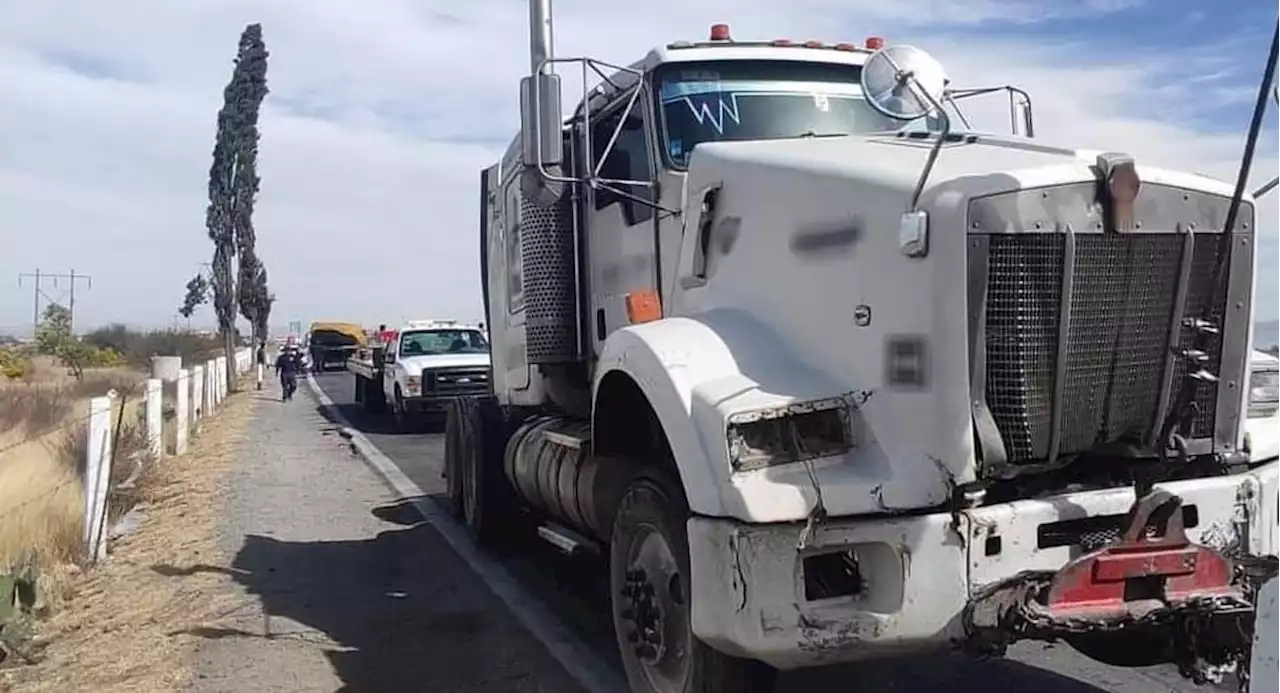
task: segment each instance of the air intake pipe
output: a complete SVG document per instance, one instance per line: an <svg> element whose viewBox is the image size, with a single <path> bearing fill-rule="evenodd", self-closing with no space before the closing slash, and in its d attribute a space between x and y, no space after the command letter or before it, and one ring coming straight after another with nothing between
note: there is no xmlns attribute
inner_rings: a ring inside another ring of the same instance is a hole
<svg viewBox="0 0 1280 693"><path fill-rule="evenodd" d="M530 44L530 75L521 80L520 102L521 110L521 134L524 169L521 182L524 195L541 206L554 205L563 193L563 183L556 179L563 176L563 161L561 83L553 68L553 29L551 0L529 0Z"/></svg>

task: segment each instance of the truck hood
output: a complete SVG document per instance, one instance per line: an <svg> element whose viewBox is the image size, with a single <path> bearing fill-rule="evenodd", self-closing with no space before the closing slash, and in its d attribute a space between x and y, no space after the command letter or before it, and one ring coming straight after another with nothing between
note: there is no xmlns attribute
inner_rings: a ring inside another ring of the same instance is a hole
<svg viewBox="0 0 1280 693"><path fill-rule="evenodd" d="M402 358L399 362L408 374L417 374L425 370L459 367L490 367L490 356L486 353L467 353L460 354L419 355Z"/></svg>
<svg viewBox="0 0 1280 693"><path fill-rule="evenodd" d="M1094 190L1096 152L1041 145L1037 141L965 133L944 145L919 202L929 216L926 254L904 255L898 229L933 143L892 134L754 142L701 143L693 151L686 181L689 234L662 264L670 315L688 317L709 326L725 343L740 375L695 387L693 406L714 412L712 430L724 431L735 418L788 405L842 398L850 403L854 445L843 458L813 468L795 464L734 474L732 492L743 504L731 514L763 521L803 518L810 508L796 490L820 486L826 510L833 516L908 511L946 504L956 486L976 481L981 470L973 430L969 310L970 201L1032 188L1056 192L1054 214L1095 215ZM1229 198L1233 186L1195 174L1148 167L1136 162L1145 192L1166 188ZM701 268L695 268L697 229L704 192L722 185ZM1036 224L1040 218L1020 208L1017 223ZM1012 223L994 214L991 223ZM723 469L733 468L726 453ZM760 281L766 267L771 281Z"/></svg>
<svg viewBox="0 0 1280 693"><path fill-rule="evenodd" d="M689 190L698 190L696 170L700 158L731 162L746 167L738 170L748 176L752 167L781 168L803 173L873 181L879 187L899 190L906 201L914 189L934 140L908 136L905 132L856 136L758 141L733 141L700 143L692 156ZM921 200L928 207L928 198L959 188L969 197L1042 186L1094 180L1093 166L1102 150L1073 148L1006 135L956 131L942 147ZM1143 182L1171 185L1230 197L1234 190L1232 184L1197 174L1146 167L1140 158L1136 163Z"/></svg>

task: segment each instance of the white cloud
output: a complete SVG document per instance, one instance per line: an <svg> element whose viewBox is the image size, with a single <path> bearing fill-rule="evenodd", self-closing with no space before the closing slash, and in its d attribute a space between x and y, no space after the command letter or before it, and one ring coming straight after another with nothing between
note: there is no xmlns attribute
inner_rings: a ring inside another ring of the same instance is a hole
<svg viewBox="0 0 1280 693"><path fill-rule="evenodd" d="M247 22L260 21L271 53L260 165L263 183L255 222L278 302L275 322L326 318L395 319L429 313L475 316L479 310L476 224L478 171L497 157L516 127L517 78L526 70L527 13L521 0L366 0L357 4L327 0L215 0L80 2L74 10L31 2L8 10L0 29L0 224L4 272L74 269L94 274L94 289L80 296L81 324L117 319L150 324L168 323L186 281L211 254L203 227L213 126L239 32ZM846 40L876 34L925 47L942 60L958 84L1020 84L1034 95L1039 137L1080 147L1122 149L1153 163L1233 179L1262 56L1126 43L1124 51L1099 51L1087 42L1058 42L996 34L974 41L970 32L991 22L1031 27L1128 8L1138 1L935 0L907 3L860 0L649 2L641 13L632 2L559 0L556 9L557 52L628 63L656 43L701 36L713 21L729 21L738 37ZM1276 314L1276 203L1267 197L1262 220L1270 261L1260 287L1261 310ZM0 293L0 325L22 325L29 315L30 295L16 286ZM1207 104L1232 106L1234 131L1199 128ZM1005 128L1001 104L995 99L971 108L988 127ZM1273 135L1254 169L1258 183L1275 174L1277 160Z"/></svg>

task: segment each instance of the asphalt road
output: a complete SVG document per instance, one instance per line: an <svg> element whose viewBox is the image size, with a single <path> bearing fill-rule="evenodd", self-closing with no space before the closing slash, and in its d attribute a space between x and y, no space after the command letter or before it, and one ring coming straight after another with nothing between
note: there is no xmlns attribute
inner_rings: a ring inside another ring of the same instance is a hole
<svg viewBox="0 0 1280 693"><path fill-rule="evenodd" d="M1170 666L1135 669L1115 668L1089 660L1067 646L1024 643L1012 648L1006 659L979 661L954 654L907 661L838 666L784 673L776 693L810 693L864 691L914 693L933 693L944 687L949 693L990 693L995 690L1022 693L1152 693L1229 690L1226 686L1200 687L1180 677ZM488 556L498 561L532 599L543 601L556 617L586 645L588 655L615 669L620 668L608 623L599 615L607 612L605 574L598 561L566 558L535 539L530 544ZM333 403L334 408L432 499L443 500L443 436L438 432L396 434L386 418L369 416L353 399L352 377L344 372L332 372L315 376L315 381ZM325 405L315 402L320 414L333 416Z"/></svg>

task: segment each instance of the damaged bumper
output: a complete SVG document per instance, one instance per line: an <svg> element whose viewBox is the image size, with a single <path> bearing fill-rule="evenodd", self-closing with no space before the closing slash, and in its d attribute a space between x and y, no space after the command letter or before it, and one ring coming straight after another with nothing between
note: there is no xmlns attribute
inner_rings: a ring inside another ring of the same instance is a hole
<svg viewBox="0 0 1280 693"><path fill-rule="evenodd" d="M982 601L995 587L1029 575L1053 576L1077 559L1121 539L1134 498L1131 488L1063 494L1053 497L993 505L952 515L944 513L862 520L835 518L820 524L799 549L803 524L754 525L720 518L693 517L688 524L692 563L693 629L698 638L726 653L760 660L782 669L861 660L956 646L974 638L970 603ZM1156 487L1180 498L1184 530L1188 541L1230 555L1275 555L1277 540L1277 464L1268 464L1244 474L1167 483ZM1223 601L1220 613L1253 611L1247 607L1227 608L1226 602L1239 594L1215 594Z"/></svg>

